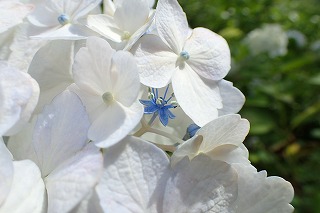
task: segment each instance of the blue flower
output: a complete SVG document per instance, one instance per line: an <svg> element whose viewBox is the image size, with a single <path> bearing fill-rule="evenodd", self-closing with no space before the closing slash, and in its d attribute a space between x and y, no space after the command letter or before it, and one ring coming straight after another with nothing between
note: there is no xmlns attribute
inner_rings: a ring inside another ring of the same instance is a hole
<svg viewBox="0 0 320 213"><path fill-rule="evenodd" d="M144 107L144 113L147 114L154 114L153 120L154 119L159 115L159 118L161 122L164 126L167 126L169 119L173 119L176 117L170 110L171 108L175 108L177 105L173 102L172 101L169 105L168 103L174 96L173 92L172 94L166 101L167 90L168 92L169 85L168 85L165 92L163 97L159 97L158 93L158 89L153 89L155 88L150 89L149 94L149 99L151 100L139 100L142 105L143 103Z"/></svg>

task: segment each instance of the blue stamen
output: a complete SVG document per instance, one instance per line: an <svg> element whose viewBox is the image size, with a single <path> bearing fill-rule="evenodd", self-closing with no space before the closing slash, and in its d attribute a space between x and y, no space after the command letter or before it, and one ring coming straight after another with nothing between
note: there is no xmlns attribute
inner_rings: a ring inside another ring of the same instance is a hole
<svg viewBox="0 0 320 213"><path fill-rule="evenodd" d="M150 92L152 91L151 95L149 96L153 97L148 99L150 100L140 100L139 99L140 103L144 105L144 113L147 114L154 114L153 119L157 116L159 115L160 122L165 126L167 126L169 119L175 119L175 115L169 110L176 107L177 106L170 103L169 105L168 102L174 97L173 92L169 99L165 100L166 96L169 86L169 84L166 89L165 93L163 97L159 97L158 90L159 89L156 89L152 88Z"/></svg>
<svg viewBox="0 0 320 213"><path fill-rule="evenodd" d="M169 90L169 85L168 85L165 91L163 99L165 99L167 94L168 88Z"/></svg>
<svg viewBox="0 0 320 213"><path fill-rule="evenodd" d="M158 95L158 89L156 89L156 97L160 97Z"/></svg>

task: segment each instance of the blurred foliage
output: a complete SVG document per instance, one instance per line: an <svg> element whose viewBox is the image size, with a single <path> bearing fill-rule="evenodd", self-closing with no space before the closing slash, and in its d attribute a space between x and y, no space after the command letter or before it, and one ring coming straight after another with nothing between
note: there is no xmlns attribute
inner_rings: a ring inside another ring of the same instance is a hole
<svg viewBox="0 0 320 213"><path fill-rule="evenodd" d="M295 190L295 196L293 204L297 213L320 212L320 64L320 0L261 0L257 1L251 0L232 0L228 1L220 0L178 0L186 13L191 28L205 27L225 37L230 46L233 61L232 69L226 78L234 83L245 95L247 100L240 114L251 122L251 130L245 142L250 152L250 159L258 170L266 169L269 175L280 176L291 182ZM297 31L305 36L305 44L301 45L298 40L290 39L287 46L288 51L286 55L270 58L267 53L252 55L244 41L249 32L267 23L277 23L286 31Z"/></svg>

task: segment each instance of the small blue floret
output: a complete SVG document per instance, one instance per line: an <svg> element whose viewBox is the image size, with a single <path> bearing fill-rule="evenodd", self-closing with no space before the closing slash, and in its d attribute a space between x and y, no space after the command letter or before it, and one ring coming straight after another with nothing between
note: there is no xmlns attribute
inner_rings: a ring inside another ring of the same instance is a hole
<svg viewBox="0 0 320 213"><path fill-rule="evenodd" d="M200 128L199 126L193 123L194 124L190 124L187 129L187 133L188 133L190 138L193 137Z"/></svg>
<svg viewBox="0 0 320 213"><path fill-rule="evenodd" d="M59 16L58 19L59 23L62 25L64 25L70 22L70 17L68 15L64 14L63 14Z"/></svg>
<svg viewBox="0 0 320 213"><path fill-rule="evenodd" d="M164 126L167 126L169 119L173 119L176 117L170 110L171 108L175 108L176 106L172 104L168 104L168 102L172 99L173 95L173 93L166 101L166 96L169 86L168 84L168 86L163 97L159 97L158 94L158 89L156 89L152 88L152 92L150 96L150 100L140 100L139 99L140 103L144 105L144 113L147 114L152 114L156 113L158 115L161 122Z"/></svg>

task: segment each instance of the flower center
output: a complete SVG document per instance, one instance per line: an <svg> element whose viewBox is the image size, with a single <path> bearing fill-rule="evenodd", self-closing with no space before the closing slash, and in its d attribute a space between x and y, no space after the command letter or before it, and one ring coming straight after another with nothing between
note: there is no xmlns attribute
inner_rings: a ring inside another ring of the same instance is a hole
<svg viewBox="0 0 320 213"><path fill-rule="evenodd" d="M126 31L124 31L123 35L121 37L122 41L125 40L129 40L129 39L131 36L130 32Z"/></svg>
<svg viewBox="0 0 320 213"><path fill-rule="evenodd" d="M162 97L158 97L156 100L156 104L160 107L162 107L167 103Z"/></svg>
<svg viewBox="0 0 320 213"><path fill-rule="evenodd" d="M69 16L65 14L62 14L57 18L59 22L61 25L65 25L69 23L70 23L70 17Z"/></svg>
<svg viewBox="0 0 320 213"><path fill-rule="evenodd" d="M182 51L180 54L180 58L184 60L185 61L189 59L190 57L189 53L186 51Z"/></svg>
<svg viewBox="0 0 320 213"><path fill-rule="evenodd" d="M166 97L169 87L169 84L166 89L163 97L160 97L158 93L158 89L152 88L148 88L149 92L148 91L148 96L149 100L140 100L140 104L141 103L145 106L144 111L145 114L154 114L149 122L149 123L153 123L154 119L158 116L159 116L161 123L165 126L168 124L169 118L174 120L175 116L170 110L171 109L176 108L178 105L176 101L171 101L171 100L174 96L173 92L170 97L167 100Z"/></svg>
<svg viewBox="0 0 320 213"><path fill-rule="evenodd" d="M106 103L108 105L109 105L114 101L114 97L112 93L108 92L105 92L102 96L102 98L105 104Z"/></svg>

